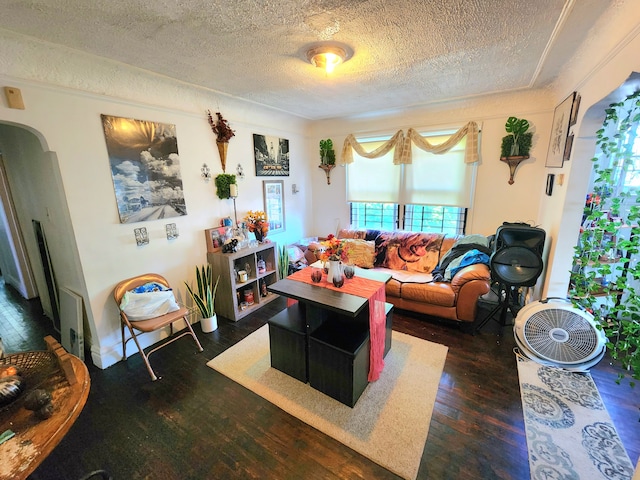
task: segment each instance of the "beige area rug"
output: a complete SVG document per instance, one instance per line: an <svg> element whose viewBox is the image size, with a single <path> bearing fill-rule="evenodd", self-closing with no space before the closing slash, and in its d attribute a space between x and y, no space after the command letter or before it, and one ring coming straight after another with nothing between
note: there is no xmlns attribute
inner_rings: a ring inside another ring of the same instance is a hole
<svg viewBox="0 0 640 480"><path fill-rule="evenodd" d="M531 475L532 480L564 479L573 480L631 480L634 474L634 468L620 439L590 374L570 372L560 368L544 366L518 355L516 355L523 409Z"/></svg>
<svg viewBox="0 0 640 480"><path fill-rule="evenodd" d="M392 346L385 359L385 368L379 380L369 384L353 409L352 409L270 366L268 326L265 325L206 364L289 413L342 443L403 478L414 480L417 475L428 432L430 421L447 352L447 347L393 331Z"/></svg>

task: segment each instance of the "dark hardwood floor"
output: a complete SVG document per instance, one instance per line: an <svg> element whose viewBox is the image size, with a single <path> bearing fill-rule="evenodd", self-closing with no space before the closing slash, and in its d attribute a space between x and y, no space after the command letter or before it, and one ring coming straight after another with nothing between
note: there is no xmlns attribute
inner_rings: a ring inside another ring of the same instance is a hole
<svg viewBox="0 0 640 480"><path fill-rule="evenodd" d="M196 324L195 329L206 351L196 354L193 342L186 337L152 355L151 362L163 379L152 383L138 354L103 371L89 364L92 386L86 406L69 433L34 473L30 480L77 479L96 469L107 469L114 479L397 479L398 477L327 436L319 432L206 366L206 362L261 326L286 305L281 298L235 324L220 318L218 331L204 335ZM506 327L503 337L496 335L497 323L491 322L476 336L461 332L457 325L396 311L393 329L450 347L418 476L419 479L530 479L512 331ZM605 357L591 372L634 465L640 454L640 389L614 383L618 372ZM9 352L44 348L43 336L52 333L51 322L40 315L38 301L26 302L4 284L0 285L0 333Z"/></svg>

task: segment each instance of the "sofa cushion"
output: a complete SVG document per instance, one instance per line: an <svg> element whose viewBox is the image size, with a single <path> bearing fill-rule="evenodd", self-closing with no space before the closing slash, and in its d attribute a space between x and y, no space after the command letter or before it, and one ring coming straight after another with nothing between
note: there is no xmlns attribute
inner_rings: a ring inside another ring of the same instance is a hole
<svg viewBox="0 0 640 480"><path fill-rule="evenodd" d="M406 270L416 272L429 273L436 267L439 261L441 245L445 234L437 233L411 232L381 232L376 240L376 261L375 266L397 270Z"/></svg>
<svg viewBox="0 0 640 480"><path fill-rule="evenodd" d="M456 296L450 285L445 283L436 282L427 284L411 283L406 283L402 284L401 297L406 300L410 300L420 302L447 307L455 306Z"/></svg>

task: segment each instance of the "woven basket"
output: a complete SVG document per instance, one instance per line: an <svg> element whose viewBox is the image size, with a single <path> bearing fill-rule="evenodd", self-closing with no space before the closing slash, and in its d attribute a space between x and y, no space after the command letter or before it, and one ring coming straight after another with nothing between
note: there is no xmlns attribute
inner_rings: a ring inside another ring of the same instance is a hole
<svg viewBox="0 0 640 480"><path fill-rule="evenodd" d="M0 415L4 416L6 412L20 408L27 393L37 388L41 388L53 377L57 377L61 372L56 357L52 352L44 351L31 351L12 354L0 359L0 366L4 366L11 365L16 367L25 384L25 388L21 394L11 403L0 408Z"/></svg>

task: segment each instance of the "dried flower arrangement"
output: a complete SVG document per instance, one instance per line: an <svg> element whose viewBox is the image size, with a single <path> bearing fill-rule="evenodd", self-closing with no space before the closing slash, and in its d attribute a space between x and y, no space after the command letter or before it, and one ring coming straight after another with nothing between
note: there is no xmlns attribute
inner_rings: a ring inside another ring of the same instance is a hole
<svg viewBox="0 0 640 480"><path fill-rule="evenodd" d="M220 112L216 112L217 120L214 120L210 111L207 111L208 119L210 125L214 134L216 134L216 142L227 143L235 135L235 131L230 128L228 121L223 118Z"/></svg>

